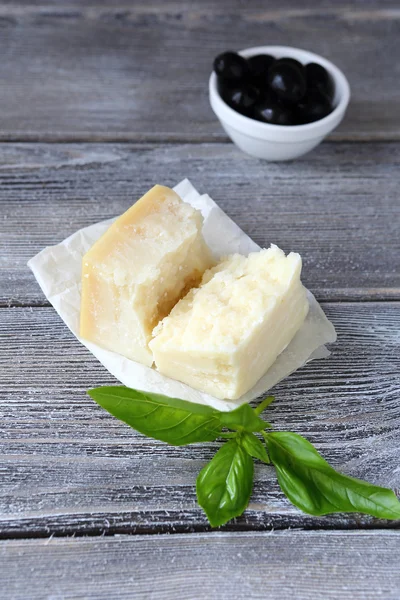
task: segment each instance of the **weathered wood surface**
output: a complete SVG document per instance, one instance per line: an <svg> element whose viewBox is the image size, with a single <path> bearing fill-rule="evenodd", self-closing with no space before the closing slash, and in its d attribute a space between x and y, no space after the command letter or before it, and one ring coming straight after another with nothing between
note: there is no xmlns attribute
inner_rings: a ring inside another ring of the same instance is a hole
<svg viewBox="0 0 400 600"><path fill-rule="evenodd" d="M207 84L213 58L221 51L268 44L290 45L310 49L329 58L345 71L352 88L352 101L346 119L331 138L338 140L400 139L400 118L398 108L398 76L396 60L400 53L400 12L398 2L310 2L300 4L294 0L276 3L234 0L175 2L160 0L112 3L106 1L85 3L75 2L6 2L0 8L0 70L1 92L0 140L71 140L219 140L226 137L208 105Z"/></svg>
<svg viewBox="0 0 400 600"><path fill-rule="evenodd" d="M1 436L0 535L4 537L77 533L183 531L208 529L206 519L196 502L194 485L197 473L216 450L218 443L176 448L145 438L108 415L85 394L85 390L98 385L113 384L115 380L73 337L52 309L35 307L0 310L2 346L0 353L0 408ZM400 491L400 439L400 356L398 342L400 319L399 303L360 303L324 304L325 310L337 328L339 338L328 359L312 362L276 387L276 402L270 409L268 418L276 429L295 431L308 437L335 467L345 472ZM261 464L256 467L255 487L250 506L244 516L229 525L230 529L256 529L296 527L316 528L395 527L400 523L379 521L354 515L317 518L304 516L288 502L278 488L273 469Z"/></svg>
<svg viewBox="0 0 400 600"><path fill-rule="evenodd" d="M139 144L132 145L116 144L3 144L0 148L0 301L2 305L43 303L44 296L26 265L27 260L47 245L55 244L82 227L121 213L156 182L173 185L186 176L203 192L208 193L260 246L275 242L285 250L301 252L304 262L303 279L320 299L393 299L400 298L399 239L400 217L400 144L374 144L325 144L308 157L290 164L269 164L249 158L230 144L169 145Z"/></svg>
<svg viewBox="0 0 400 600"><path fill-rule="evenodd" d="M269 533L204 534L152 536L117 536L113 538L59 539L6 541L0 543L0 570L3 594L10 600L26 600L28 589L30 600L40 600L44 597L65 600L80 598L108 600L110 598L151 600L200 599L239 600L246 598L256 600L288 598L299 600L325 599L330 600L375 600L379 598L398 600L400 587L400 532L273 532Z"/></svg>
<svg viewBox="0 0 400 600"><path fill-rule="evenodd" d="M400 524L353 515L316 518L303 515L288 502L278 488L272 468L257 464L254 491L249 509L221 532L209 533L206 518L196 503L194 484L197 473L218 447L217 443L178 449L144 438L109 416L86 396L86 388L116 382L73 337L46 302L25 262L44 246L56 243L79 228L120 213L157 181L171 186L188 176L201 191L208 192L234 220L262 246L272 241L304 255L304 281L321 299L353 301L323 304L340 335L329 360L311 363L276 387L277 400L268 414L276 429L293 429L309 438L335 467L347 473L393 488L400 496L400 369L399 340L400 299L399 228L400 140L397 58L400 53L400 8L397 0L351 2L282 0L277 4L258 0L110 2L106 0L18 0L5 0L0 7L0 141L62 142L0 145L0 533L0 595L8 599L69 598L267 598L385 600L399 598ZM274 165L248 158L228 142L209 106L206 86L213 58L220 50L272 43L305 47L331 59L348 75L353 96L346 119L326 144L295 163ZM98 535L87 539L47 538L52 535ZM128 533L133 535L98 537L102 534ZM272 531L291 527L310 531ZM165 531L175 535L140 536Z"/></svg>

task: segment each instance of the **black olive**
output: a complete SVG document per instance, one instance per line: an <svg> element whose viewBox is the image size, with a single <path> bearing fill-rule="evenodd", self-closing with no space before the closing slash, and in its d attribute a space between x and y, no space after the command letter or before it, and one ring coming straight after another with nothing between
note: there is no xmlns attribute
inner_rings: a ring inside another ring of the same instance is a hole
<svg viewBox="0 0 400 600"><path fill-rule="evenodd" d="M303 73L303 71L304 67L302 63L295 59L288 57L283 57L279 59L279 62L283 62L294 65L295 66Z"/></svg>
<svg viewBox="0 0 400 600"><path fill-rule="evenodd" d="M221 97L225 102L229 102L229 98L233 90L234 89L239 85L237 84L233 84L233 87L226 81L220 77L217 77L217 88L219 93Z"/></svg>
<svg viewBox="0 0 400 600"><path fill-rule="evenodd" d="M253 112L253 108L260 97L260 91L254 86L245 83L244 85L235 87L225 87L220 93L225 102L232 108L243 115L251 117Z"/></svg>
<svg viewBox="0 0 400 600"><path fill-rule="evenodd" d="M277 61L269 68L268 78L268 82L271 89L283 100L290 103L296 103L300 101L306 92L306 81L300 69L298 69L295 65L281 61Z"/></svg>
<svg viewBox="0 0 400 600"><path fill-rule="evenodd" d="M214 70L218 77L229 83L238 83L243 81L249 74L249 67L246 59L234 52L226 52L217 56L214 61Z"/></svg>
<svg viewBox="0 0 400 600"><path fill-rule="evenodd" d="M296 112L299 122L303 124L313 122L323 118L332 112L332 106L331 104L325 95L316 90L311 89L307 93L305 97L299 102L296 108Z"/></svg>
<svg viewBox="0 0 400 600"><path fill-rule="evenodd" d="M306 77L307 85L308 89L314 89L325 95L328 99L328 100L332 102L334 95L334 84L332 79L330 75L325 68L320 65L316 63L310 63L305 67L306 73Z"/></svg>
<svg viewBox="0 0 400 600"><path fill-rule="evenodd" d="M273 94L268 94L267 98L262 100L255 105L253 112L255 118L260 121L271 124L282 125L293 125L297 124L295 112L292 107L283 105Z"/></svg>
<svg viewBox="0 0 400 600"><path fill-rule="evenodd" d="M248 58L247 60L250 72L250 76L254 84L262 87L267 86L267 76L269 68L274 62L275 58L269 55L256 55Z"/></svg>

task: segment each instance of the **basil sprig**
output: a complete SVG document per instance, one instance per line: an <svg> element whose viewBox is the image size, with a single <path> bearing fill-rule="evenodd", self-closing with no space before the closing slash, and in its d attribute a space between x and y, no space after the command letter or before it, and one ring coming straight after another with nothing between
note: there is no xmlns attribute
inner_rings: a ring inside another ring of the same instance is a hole
<svg viewBox="0 0 400 600"><path fill-rule="evenodd" d="M391 490L340 474L332 468L306 439L296 433L264 431L271 426L259 416L274 399L270 395L254 410L247 403L230 412L221 412L210 407L160 395L131 389L121 386L96 388L88 391L91 397L111 414L145 435L178 446L194 443L214 441L218 438L229 438L212 459L202 470L197 479L196 488L199 505L203 508L211 525L216 527L243 513L249 503L253 482L253 457L265 463L272 462L276 468L279 485L290 501L304 512L313 515L323 515L340 512L358 512L384 519L400 519L400 502Z"/></svg>

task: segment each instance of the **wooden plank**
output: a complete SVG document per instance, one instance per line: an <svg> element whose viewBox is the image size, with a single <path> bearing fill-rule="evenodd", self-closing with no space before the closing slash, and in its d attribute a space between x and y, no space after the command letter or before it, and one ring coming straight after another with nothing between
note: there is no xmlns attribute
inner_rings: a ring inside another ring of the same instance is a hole
<svg viewBox="0 0 400 600"><path fill-rule="evenodd" d="M194 1L185 4L160 0L143 3L121 3L115 7L104 1L85 3L75 2L7 2L0 7L1 36L0 40L2 105L0 120L0 139L41 141L120 140L222 140L226 137L210 109L207 97L207 82L214 56L225 49L271 44L289 45L310 49L329 58L345 71L353 91L352 102L346 119L332 138L336 140L400 140L400 120L398 108L398 80L393 61L400 53L400 13L398 2L362 3L309 1L300 5L293 0L265 5L261 0L244 3L240 0Z"/></svg>
<svg viewBox="0 0 400 600"><path fill-rule="evenodd" d="M111 417L84 394L87 388L116 382L72 336L51 308L0 309L2 347L0 351L0 407L1 437L0 536L16 536L84 533L188 531L208 529L205 517L196 504L194 484L197 474L219 446L215 443L176 448L145 438ZM400 442L398 433L400 425L400 358L398 350L399 303L371 303L324 304L338 331L338 340L329 359L310 363L275 388L276 402L269 410L268 418L276 429L296 431L310 439L334 466L344 472L400 491ZM383 522L355 515L316 518L303 515L284 498L277 485L273 468L260 464L256 466L255 486L250 506L244 516L229 525L229 529L260 529L295 527L318 528L396 527L400 523Z"/></svg>
<svg viewBox="0 0 400 600"><path fill-rule="evenodd" d="M400 585L400 532L290 532L177 535L93 538L32 540L9 541L0 543L2 591L9 600L25 600L28 588L30 600L47 598L128 599L154 599L161 600L218 598L223 600L295 598L301 600L320 598L327 600L375 600L379 598L398 600Z"/></svg>
<svg viewBox="0 0 400 600"><path fill-rule="evenodd" d="M394 299L400 297L399 242L400 205L398 199L400 180L400 144L328 144L301 160L286 164L266 164L248 157L229 144L173 145L72 144L68 145L2 144L0 148L0 249L0 301L3 305L44 303L43 294L26 266L28 259L47 245L56 244L79 228L121 213L156 182L173 185L188 175L201 192L208 192L233 219L261 246L274 242L287 251L300 251L304 261L303 280L322 299Z"/></svg>

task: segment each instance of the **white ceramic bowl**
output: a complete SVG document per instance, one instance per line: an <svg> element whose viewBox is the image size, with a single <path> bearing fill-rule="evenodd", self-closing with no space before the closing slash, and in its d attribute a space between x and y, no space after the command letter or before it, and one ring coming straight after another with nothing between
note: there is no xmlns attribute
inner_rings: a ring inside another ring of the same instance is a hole
<svg viewBox="0 0 400 600"><path fill-rule="evenodd" d="M227 134L238 147L245 152L255 157L271 161L281 161L294 159L308 152L317 146L342 120L350 99L350 88L346 77L334 64L318 55L301 49L282 46L261 46L243 50L238 53L247 58L258 54L270 54L277 58L285 56L294 58L304 64L315 62L323 66L332 76L335 86L335 94L333 102L334 109L329 115L322 119L308 124L292 126L282 126L263 123L240 114L228 106L220 96L217 89L217 79L215 73L211 74L209 82L209 94L211 106Z"/></svg>

